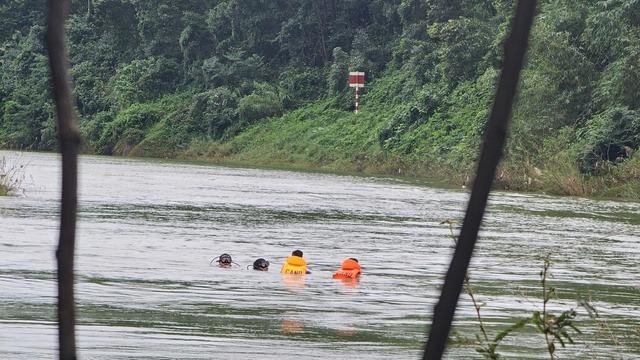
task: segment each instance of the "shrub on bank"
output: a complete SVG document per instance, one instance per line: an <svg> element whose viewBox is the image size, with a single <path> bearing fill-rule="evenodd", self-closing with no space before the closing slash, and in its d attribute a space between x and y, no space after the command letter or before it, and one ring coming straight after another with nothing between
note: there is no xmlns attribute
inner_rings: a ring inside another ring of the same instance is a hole
<svg viewBox="0 0 640 360"><path fill-rule="evenodd" d="M581 168L585 172L598 174L607 173L606 167L612 162L620 162L633 154L634 150L640 148L640 113L625 107L613 107L592 117L580 131L579 140L577 144L580 148L578 158Z"/></svg>
<svg viewBox="0 0 640 360"><path fill-rule="evenodd" d="M26 166L18 162L10 161L4 156L0 159L0 196L4 196L17 193L23 191L23 183L25 178L24 167Z"/></svg>
<svg viewBox="0 0 640 360"><path fill-rule="evenodd" d="M133 145L143 139L146 129L159 121L161 114L159 109L151 104L135 104L125 110L117 114L113 120L105 125L100 132L99 137L95 143L96 147L100 153L109 154L123 155L127 153L125 150L129 147L124 144Z"/></svg>

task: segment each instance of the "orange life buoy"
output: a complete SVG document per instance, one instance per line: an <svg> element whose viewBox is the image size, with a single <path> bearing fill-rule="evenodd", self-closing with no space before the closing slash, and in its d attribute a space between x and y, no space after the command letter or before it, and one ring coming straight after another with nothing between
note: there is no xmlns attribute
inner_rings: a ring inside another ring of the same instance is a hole
<svg viewBox="0 0 640 360"><path fill-rule="evenodd" d="M333 279L347 279L349 278L354 279L361 275L361 267L359 263L354 259L348 258L343 261L341 269L337 270L333 275Z"/></svg>

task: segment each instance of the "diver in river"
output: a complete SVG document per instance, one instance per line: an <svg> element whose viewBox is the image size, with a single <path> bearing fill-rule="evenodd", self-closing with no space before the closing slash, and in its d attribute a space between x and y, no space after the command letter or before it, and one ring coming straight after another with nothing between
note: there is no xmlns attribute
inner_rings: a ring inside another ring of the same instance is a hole
<svg viewBox="0 0 640 360"><path fill-rule="evenodd" d="M223 268L230 268L234 263L230 255L226 253L224 253L213 259L210 261L210 265L212 265L214 261L217 262L217 266Z"/></svg>
<svg viewBox="0 0 640 360"><path fill-rule="evenodd" d="M310 274L310 272L307 268L306 260L303 257L303 252L300 250L293 251L291 256L288 256L286 260L281 269L281 273L286 274L299 275Z"/></svg>
<svg viewBox="0 0 640 360"><path fill-rule="evenodd" d="M270 262L263 258L259 258L255 260L252 266L253 266L253 270L262 271L268 271L268 269L270 264Z"/></svg>

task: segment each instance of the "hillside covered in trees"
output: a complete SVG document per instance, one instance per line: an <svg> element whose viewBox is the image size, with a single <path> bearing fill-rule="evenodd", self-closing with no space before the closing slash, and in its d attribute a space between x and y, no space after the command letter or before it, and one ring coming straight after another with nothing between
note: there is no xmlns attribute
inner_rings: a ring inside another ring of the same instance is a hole
<svg viewBox="0 0 640 360"><path fill-rule="evenodd" d="M501 49L514 6L513 0L297 0L211 1L73 0L68 23L69 57L86 153L197 158L265 165L286 165L345 170L422 175L467 183L490 109L501 58ZM580 195L638 196L640 192L640 31L640 0L541 0L514 113L507 156L497 181L504 187ZM54 114L44 42L46 8L40 0L9 0L0 5L0 147L33 150L50 150L56 147ZM365 71L368 79L359 114L353 114L353 90L346 85L349 70Z"/></svg>

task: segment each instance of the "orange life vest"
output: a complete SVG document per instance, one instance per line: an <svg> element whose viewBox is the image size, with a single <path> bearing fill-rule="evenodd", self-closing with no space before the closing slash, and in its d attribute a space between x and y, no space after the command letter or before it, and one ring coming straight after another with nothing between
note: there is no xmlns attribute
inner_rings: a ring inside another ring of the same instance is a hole
<svg viewBox="0 0 640 360"><path fill-rule="evenodd" d="M286 261L283 265L280 272L284 274L301 275L306 274L307 268L305 259L301 257L292 255L287 257Z"/></svg>
<svg viewBox="0 0 640 360"><path fill-rule="evenodd" d="M358 277L361 273L361 268L358 262L351 259L347 259L343 261L341 269L337 270L333 275L333 279L354 279Z"/></svg>

